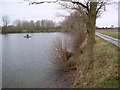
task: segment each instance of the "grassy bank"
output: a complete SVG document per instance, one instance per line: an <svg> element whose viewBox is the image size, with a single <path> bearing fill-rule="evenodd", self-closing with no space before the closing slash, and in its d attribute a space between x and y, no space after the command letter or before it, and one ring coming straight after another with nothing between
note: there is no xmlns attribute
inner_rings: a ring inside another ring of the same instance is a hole
<svg viewBox="0 0 120 90"><path fill-rule="evenodd" d="M119 30L98 30L96 31L106 35L116 38L119 38L120 40L120 32L117 31Z"/></svg>
<svg viewBox="0 0 120 90"><path fill-rule="evenodd" d="M111 33L103 32L99 32L101 33L115 38L119 38L120 39L119 35L117 34L119 33Z"/></svg>
<svg viewBox="0 0 120 90"><path fill-rule="evenodd" d="M2 31L2 34L6 34L19 33L44 33L57 32L61 32L61 30L36 30L30 31L26 30L16 31L18 30L10 31L12 30L8 30L6 31Z"/></svg>
<svg viewBox="0 0 120 90"><path fill-rule="evenodd" d="M87 73L84 73L85 69L85 63L86 63L85 61L86 53L85 53L79 57L78 61L77 62L77 69L75 77L75 81L73 87L76 88L118 88L118 63L120 63L118 60L118 48L115 46L96 36L96 41L94 49L95 53L94 51L94 59L95 57L94 65L93 69L88 71Z"/></svg>

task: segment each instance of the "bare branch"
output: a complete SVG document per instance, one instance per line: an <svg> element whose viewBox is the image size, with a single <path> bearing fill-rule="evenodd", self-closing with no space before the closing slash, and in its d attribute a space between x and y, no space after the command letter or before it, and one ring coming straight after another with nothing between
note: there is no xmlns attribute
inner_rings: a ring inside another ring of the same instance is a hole
<svg viewBox="0 0 120 90"><path fill-rule="evenodd" d="M50 3L54 3L58 2L58 0L54 1L43 1L37 2L33 2L29 0L23 0L29 2L30 2L30 4L34 5L32 4L37 4Z"/></svg>
<svg viewBox="0 0 120 90"><path fill-rule="evenodd" d="M85 5L79 2L73 1L71 2L74 4L76 4L81 6L87 9L88 10L89 10L88 6Z"/></svg>
<svg viewBox="0 0 120 90"><path fill-rule="evenodd" d="M89 1L86 3L87 9L88 12L89 10L89 6L90 2Z"/></svg>
<svg viewBox="0 0 120 90"><path fill-rule="evenodd" d="M98 13L103 6L106 6L104 5L108 2L101 2L99 7L97 8L96 13Z"/></svg>

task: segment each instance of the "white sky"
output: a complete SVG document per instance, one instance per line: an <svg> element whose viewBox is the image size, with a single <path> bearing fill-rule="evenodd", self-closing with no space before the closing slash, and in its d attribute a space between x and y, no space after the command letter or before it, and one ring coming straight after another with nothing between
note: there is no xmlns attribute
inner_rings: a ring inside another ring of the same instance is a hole
<svg viewBox="0 0 120 90"><path fill-rule="evenodd" d="M38 20L45 19L53 20L57 22L62 21L63 19L63 17L58 17L58 13L62 14L63 15L68 13L67 10L62 10L60 5L56 3L52 3L48 4L47 3L36 5L29 5L28 2L24 2L20 3L16 2L7 2L10 0L8 0L5 2L5 0L3 0L4 2L0 1L0 12L1 10L0 15L4 16L2 15L8 15L11 21L12 24L12 21L17 19L24 20L36 20L34 21ZM100 27L111 27L109 26L114 25L116 28L118 25L118 9L116 4L116 6L114 5L110 5L106 7L107 11L105 11L102 15L102 16L97 19L97 23L96 25ZM3 22L0 22L0 26L2 23Z"/></svg>

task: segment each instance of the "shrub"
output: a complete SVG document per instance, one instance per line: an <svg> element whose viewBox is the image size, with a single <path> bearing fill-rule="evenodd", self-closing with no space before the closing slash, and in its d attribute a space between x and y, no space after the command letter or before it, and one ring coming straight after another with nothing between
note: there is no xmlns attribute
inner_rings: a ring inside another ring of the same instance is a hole
<svg viewBox="0 0 120 90"><path fill-rule="evenodd" d="M78 34L74 33L71 34L71 32L68 36L67 34L66 37L62 38L56 38L56 39L53 43L53 48L52 46L53 51L52 56L53 57L52 61L56 67L57 68L62 71L67 72L76 70L76 66L75 68L76 63L76 59L79 57L80 53L80 47L84 41L85 39L85 37L82 37L82 34L81 37L81 39Z"/></svg>

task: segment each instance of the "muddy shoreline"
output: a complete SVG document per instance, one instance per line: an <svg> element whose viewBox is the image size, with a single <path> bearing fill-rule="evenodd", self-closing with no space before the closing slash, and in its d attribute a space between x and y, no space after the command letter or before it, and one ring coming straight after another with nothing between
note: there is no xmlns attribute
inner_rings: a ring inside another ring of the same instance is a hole
<svg viewBox="0 0 120 90"><path fill-rule="evenodd" d="M75 78L74 76L75 70L74 72L66 73L63 74L59 77L54 80L51 80L47 82L44 86L44 88L72 88L72 86L74 82Z"/></svg>

